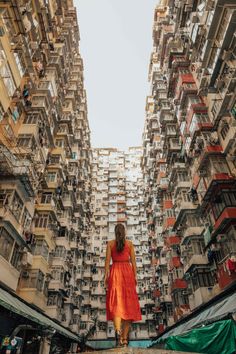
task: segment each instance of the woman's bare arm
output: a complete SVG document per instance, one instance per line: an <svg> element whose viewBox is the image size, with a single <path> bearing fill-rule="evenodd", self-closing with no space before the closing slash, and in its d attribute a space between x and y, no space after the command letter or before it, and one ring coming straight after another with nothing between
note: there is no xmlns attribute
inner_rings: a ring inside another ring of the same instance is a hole
<svg viewBox="0 0 236 354"><path fill-rule="evenodd" d="M105 267L105 282L107 282L109 274L110 267L111 253L110 242L108 242L107 245L106 252Z"/></svg>
<svg viewBox="0 0 236 354"><path fill-rule="evenodd" d="M130 253L132 267L133 269L135 279L137 279L137 272L136 259L134 247L132 242L130 242L130 247L131 255ZM137 283L137 280L136 281Z"/></svg>

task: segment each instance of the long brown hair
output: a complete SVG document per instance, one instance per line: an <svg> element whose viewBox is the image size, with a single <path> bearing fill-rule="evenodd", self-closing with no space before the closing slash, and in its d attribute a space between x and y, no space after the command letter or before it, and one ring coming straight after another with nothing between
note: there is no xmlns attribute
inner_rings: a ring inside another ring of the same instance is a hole
<svg viewBox="0 0 236 354"><path fill-rule="evenodd" d="M117 224L115 227L115 232L116 244L116 248L118 252L122 252L124 248L125 244L125 228L123 224Z"/></svg>

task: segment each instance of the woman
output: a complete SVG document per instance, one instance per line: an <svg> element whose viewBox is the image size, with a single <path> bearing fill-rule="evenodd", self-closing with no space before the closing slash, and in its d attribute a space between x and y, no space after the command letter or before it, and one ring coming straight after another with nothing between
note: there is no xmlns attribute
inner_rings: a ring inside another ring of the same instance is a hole
<svg viewBox="0 0 236 354"><path fill-rule="evenodd" d="M105 267L105 284L107 291L106 301L107 321L112 320L114 324L116 339L116 346L128 346L128 336L130 324L133 321L141 320L141 313L136 289L137 281L137 273L134 248L132 242L125 239L125 227L121 224L117 224L115 228L115 240L109 241L107 245ZM113 262L111 269L110 268L110 263L111 257Z"/></svg>

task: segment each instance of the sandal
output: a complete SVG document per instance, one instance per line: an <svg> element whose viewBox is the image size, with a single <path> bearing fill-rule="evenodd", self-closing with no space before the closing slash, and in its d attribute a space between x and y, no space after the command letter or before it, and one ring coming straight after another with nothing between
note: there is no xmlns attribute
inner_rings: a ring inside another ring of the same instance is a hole
<svg viewBox="0 0 236 354"><path fill-rule="evenodd" d="M122 343L123 348L124 347L128 347L128 340L123 338Z"/></svg>
<svg viewBox="0 0 236 354"><path fill-rule="evenodd" d="M117 347L121 347L122 345L121 332L120 330L116 330L115 333L116 348Z"/></svg>

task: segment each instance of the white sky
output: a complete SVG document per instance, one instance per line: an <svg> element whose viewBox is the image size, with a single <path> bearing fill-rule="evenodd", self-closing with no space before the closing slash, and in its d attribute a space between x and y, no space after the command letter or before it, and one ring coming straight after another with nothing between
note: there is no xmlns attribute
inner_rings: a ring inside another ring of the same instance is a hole
<svg viewBox="0 0 236 354"><path fill-rule="evenodd" d="M88 113L93 147L116 147L123 150L131 146L142 145L142 133L144 125L146 96L149 92L148 75L149 60L152 48L152 32L154 9L159 0L73 0L77 10L81 39L80 46L85 68L85 86L87 91Z"/></svg>

